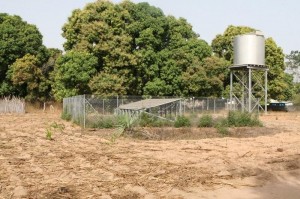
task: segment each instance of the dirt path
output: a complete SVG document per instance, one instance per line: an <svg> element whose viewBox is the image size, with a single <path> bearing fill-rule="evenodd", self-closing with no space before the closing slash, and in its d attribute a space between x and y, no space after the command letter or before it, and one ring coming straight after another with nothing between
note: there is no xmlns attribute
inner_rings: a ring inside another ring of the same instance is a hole
<svg viewBox="0 0 300 199"><path fill-rule="evenodd" d="M246 198L300 198L300 114L294 113L271 113L261 118L267 127L276 128L276 134L247 138L213 138L197 140L146 141L127 139L119 139L113 145L100 134L109 134L109 131L86 132L71 123L63 121L59 118L59 114L41 113L30 113L23 115L0 115L0 198L124 198ZM46 140L46 130L51 128L53 140ZM60 129L61 124L65 125L65 129ZM267 132L269 128L264 128Z"/></svg>

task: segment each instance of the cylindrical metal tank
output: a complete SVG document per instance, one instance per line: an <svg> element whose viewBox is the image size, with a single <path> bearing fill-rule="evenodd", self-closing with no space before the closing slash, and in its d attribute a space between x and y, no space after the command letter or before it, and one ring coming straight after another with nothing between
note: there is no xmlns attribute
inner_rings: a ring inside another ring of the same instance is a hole
<svg viewBox="0 0 300 199"><path fill-rule="evenodd" d="M265 40L264 35L259 31L255 31L257 32L236 36L234 39L234 65L265 65Z"/></svg>

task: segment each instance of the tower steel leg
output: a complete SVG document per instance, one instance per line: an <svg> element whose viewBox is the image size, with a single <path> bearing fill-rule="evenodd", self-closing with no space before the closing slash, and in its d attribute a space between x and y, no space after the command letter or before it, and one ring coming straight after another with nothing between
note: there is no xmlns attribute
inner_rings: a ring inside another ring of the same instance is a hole
<svg viewBox="0 0 300 199"><path fill-rule="evenodd" d="M251 101L252 97L252 72L250 67L249 69L249 73L248 88L248 112L251 112L252 110L252 105Z"/></svg>
<svg viewBox="0 0 300 199"><path fill-rule="evenodd" d="M268 89L267 82L267 70L265 70L265 115L267 112L267 87Z"/></svg>
<svg viewBox="0 0 300 199"><path fill-rule="evenodd" d="M232 99L233 85L233 72L234 71L230 70L230 110L232 110L232 104L233 100Z"/></svg>

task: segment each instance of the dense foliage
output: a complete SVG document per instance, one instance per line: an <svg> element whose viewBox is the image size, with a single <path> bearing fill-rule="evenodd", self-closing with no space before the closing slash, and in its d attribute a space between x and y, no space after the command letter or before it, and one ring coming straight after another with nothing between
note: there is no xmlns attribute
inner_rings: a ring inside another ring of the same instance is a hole
<svg viewBox="0 0 300 199"><path fill-rule="evenodd" d="M296 68L299 69L300 67L300 51L291 51L291 53L286 56L287 61L286 63L286 67L288 68L292 68L292 69Z"/></svg>
<svg viewBox="0 0 300 199"><path fill-rule="evenodd" d="M58 58L56 62L56 66L54 70L54 82L53 87L54 97L59 100L63 100L63 97L68 97L91 92L89 90L88 83L92 75L96 74L97 59L92 54L84 52L72 51L68 51L65 55Z"/></svg>
<svg viewBox="0 0 300 199"><path fill-rule="evenodd" d="M186 96L220 97L225 96L228 89L228 68L233 60L233 51L232 40L234 36L250 32L255 28L236 26L229 26L223 34L217 35L210 46L193 31L191 25L184 19L166 15L158 8L151 6L147 3L134 3L126 0L117 4L103 0L99 0L93 3L87 4L83 10L77 9L73 11L66 24L62 28L65 40L64 47L65 53L57 49L47 49L42 43L42 36L35 26L27 23L17 16L0 13L0 96L7 95L17 95L32 100L42 101L55 99L60 101L65 97L81 94L96 94L105 96L126 95ZM268 74L269 82L269 97L276 99L290 99L294 93L291 76L284 73L285 68L283 51L272 38L266 38L266 64L270 69ZM289 56L288 68L299 65L299 53L296 51Z"/></svg>
<svg viewBox="0 0 300 199"><path fill-rule="evenodd" d="M135 4L126 0L118 5L107 1L98 1L87 5L85 9L81 10L75 10L67 23L63 28L63 34L67 41L64 46L67 51L71 50L86 51L91 53L98 58L97 74L91 80L89 85L93 92L98 94L107 95L125 94L132 95L182 95L186 94L201 95L205 95L201 89L196 90L192 90L186 87L190 80L186 78L184 73L192 70L196 67L205 72L201 62L207 57L211 56L211 50L208 44L204 41L198 38L198 35L192 30L192 26L183 18L177 19L171 16L165 16L161 10L152 6L147 3L141 3Z"/></svg>
<svg viewBox="0 0 300 199"><path fill-rule="evenodd" d="M8 95L15 94L19 95L21 91L21 93L26 94L26 92L17 89L13 86L8 73L10 67L17 59L21 58L27 54L30 54L35 56L37 60L38 64L40 64L47 60L47 49L43 46L42 41L42 36L38 30L35 25L32 25L25 22L18 16L12 16L4 13L0 13L0 95Z"/></svg>

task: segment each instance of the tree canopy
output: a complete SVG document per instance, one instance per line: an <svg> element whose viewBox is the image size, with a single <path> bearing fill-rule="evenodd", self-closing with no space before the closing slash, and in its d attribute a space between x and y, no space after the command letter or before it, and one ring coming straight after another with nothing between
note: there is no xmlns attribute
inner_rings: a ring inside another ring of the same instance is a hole
<svg viewBox="0 0 300 199"><path fill-rule="evenodd" d="M298 50L294 51L291 51L291 53L287 55L286 56L286 72L292 75L293 75L293 81L297 84L296 86L297 88L295 89L297 93L299 93L298 89L300 80L300 51L296 51Z"/></svg>
<svg viewBox="0 0 300 199"><path fill-rule="evenodd" d="M56 66L53 73L54 79L53 90L54 96L57 100L61 100L65 97L68 97L76 95L90 93L90 90L88 86L88 83L91 78L96 72L97 58L91 54L86 52L70 51L57 59Z"/></svg>
<svg viewBox="0 0 300 199"><path fill-rule="evenodd" d="M94 92L105 95L110 95L114 93L133 95L184 95L185 91L183 73L196 64L201 62L205 58L211 56L211 47L203 40L199 39L197 34L192 30L192 26L183 18L177 19L171 16L165 16L161 10L146 3L141 3L135 4L129 1L124 1L118 5L108 1L97 1L88 5L82 10L75 10L63 28L63 35L67 40L64 45L66 51L72 50L85 51L92 53L98 60L97 70L98 74L88 83ZM196 93L198 96L202 93Z"/></svg>
<svg viewBox="0 0 300 199"><path fill-rule="evenodd" d="M35 55L26 54L25 56L16 60L12 65L9 70L9 73L11 77L11 80L13 84L17 89L18 87L19 94L20 96L24 96L29 100L46 100L43 97L47 96L46 92L50 90L48 90L48 85L44 75L43 76L41 68L39 68L38 64L39 62Z"/></svg>
<svg viewBox="0 0 300 199"><path fill-rule="evenodd" d="M291 53L287 55L286 56L287 61L286 63L286 67L288 68L295 69L299 69L300 67L300 51L296 51L298 50L294 51L291 51Z"/></svg>
<svg viewBox="0 0 300 199"><path fill-rule="evenodd" d="M194 32L192 26L183 18L176 18L172 16L166 16L161 9L151 6L147 3L134 3L128 0L116 4L105 0L98 0L92 3L87 4L85 8L73 10L66 24L62 27L63 37L67 40L64 44L64 53L57 49L47 49L42 43L42 36L35 25L29 24L17 16L0 13L0 96L7 95L17 95L32 100L42 101L55 99L60 101L65 97L81 94L95 94L104 96L123 95L185 96L220 97L227 93L229 81L228 68L233 62L233 38L238 35L253 32L254 28L243 26L228 26L224 33L216 36L213 40L211 46ZM266 38L266 64L269 68L268 77L269 97L281 100L290 99L294 93L292 83L292 76L284 73L285 67L294 68L299 66L299 51L293 51L287 58L288 62L284 65L284 55L282 50L272 38Z"/></svg>
<svg viewBox="0 0 300 199"><path fill-rule="evenodd" d="M19 16L12 16L5 13L0 13L0 95L16 94L14 92L15 90L11 83L10 79L7 79L7 73L10 67L17 59L21 58L27 54L34 55L39 63L40 64L46 60L48 56L46 47L42 43L42 36L38 29L37 29L35 25L29 24L21 19Z"/></svg>

